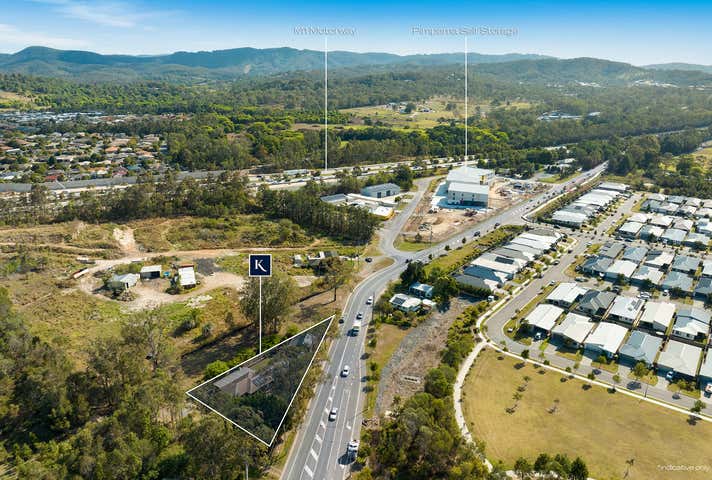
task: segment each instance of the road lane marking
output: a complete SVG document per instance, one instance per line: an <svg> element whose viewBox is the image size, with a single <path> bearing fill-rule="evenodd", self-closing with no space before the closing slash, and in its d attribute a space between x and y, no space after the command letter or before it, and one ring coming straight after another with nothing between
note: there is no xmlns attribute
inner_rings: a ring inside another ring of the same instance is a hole
<svg viewBox="0 0 712 480"><path fill-rule="evenodd" d="M306 464L304 467L304 471L306 472L309 477L313 478L313 472Z"/></svg>
<svg viewBox="0 0 712 480"><path fill-rule="evenodd" d="M314 460L318 461L318 456L316 452L315 452L313 448L311 450L310 448L310 453Z"/></svg>

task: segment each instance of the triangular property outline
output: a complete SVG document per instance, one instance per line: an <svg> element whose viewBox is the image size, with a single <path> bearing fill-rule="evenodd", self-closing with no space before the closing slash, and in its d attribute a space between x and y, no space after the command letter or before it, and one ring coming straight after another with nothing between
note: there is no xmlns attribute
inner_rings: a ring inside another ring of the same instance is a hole
<svg viewBox="0 0 712 480"><path fill-rule="evenodd" d="M186 395L209 410L217 414L221 417L269 448L274 442L301 387L327 335L335 316L333 315L286 339L256 355L225 371L203 382L187 391ZM290 341L324 324L328 323L318 344L314 350L313 354L291 398L279 423L275 429L274 434L268 443L231 419L216 409L195 396L192 392L214 381L218 378L228 375L229 373L258 358L264 356L273 350Z"/></svg>

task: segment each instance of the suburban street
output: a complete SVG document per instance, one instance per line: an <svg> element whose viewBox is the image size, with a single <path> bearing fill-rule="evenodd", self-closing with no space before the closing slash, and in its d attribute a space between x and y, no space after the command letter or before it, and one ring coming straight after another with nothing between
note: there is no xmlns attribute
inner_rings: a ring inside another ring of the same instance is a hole
<svg viewBox="0 0 712 480"><path fill-rule="evenodd" d="M430 253L434 257L446 252L445 246L456 241L459 247L461 238L472 241L474 232L480 230L483 234L494 228L495 224L524 224L523 215L537 206L553 193L560 193L572 185L602 172L605 168L605 163L564 183L555 185L551 191L542 194L498 214L443 242L418 252L401 252L394 247L394 242L406 222L415 209L431 179L426 178L415 181L418 189L414 197L401 212L381 228L379 245L384 255L394 259L394 264L373 274L356 286L348 300L343 313L345 322L339 326L341 333L331 346L328 364L324 366L324 379L317 389L290 451L282 475L283 479L329 480L343 478L349 473L349 464L346 457L346 446L351 439L359 439L365 395L366 362L362 357L365 346L365 332L353 337L347 334L359 312L364 313L364 331L371 316L371 307L366 304L368 297L373 295L376 300L391 281L395 280L405 268L406 260L428 261ZM329 412L334 407L339 408L336 421L328 421ZM341 377L340 372L346 364L352 369L348 378Z"/></svg>

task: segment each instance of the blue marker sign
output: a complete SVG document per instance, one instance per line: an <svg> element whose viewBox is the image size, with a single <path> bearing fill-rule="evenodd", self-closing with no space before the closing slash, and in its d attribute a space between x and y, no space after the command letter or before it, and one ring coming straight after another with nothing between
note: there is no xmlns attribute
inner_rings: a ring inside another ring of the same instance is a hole
<svg viewBox="0 0 712 480"><path fill-rule="evenodd" d="M249 254L249 277L271 277L272 269L272 254Z"/></svg>

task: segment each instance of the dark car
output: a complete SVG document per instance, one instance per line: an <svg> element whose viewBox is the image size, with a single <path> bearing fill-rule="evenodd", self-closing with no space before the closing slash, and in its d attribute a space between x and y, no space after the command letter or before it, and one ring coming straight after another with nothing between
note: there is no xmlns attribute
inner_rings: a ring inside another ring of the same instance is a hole
<svg viewBox="0 0 712 480"><path fill-rule="evenodd" d="M365 261L368 263L372 262L373 259L371 257L367 257L366 256Z"/></svg>
<svg viewBox="0 0 712 480"><path fill-rule="evenodd" d="M476 231L475 233L474 231L473 237L478 237L482 234L481 233L480 231Z"/></svg>
<svg viewBox="0 0 712 480"><path fill-rule="evenodd" d="M496 222L498 223L495 223L494 227L496 228L502 225L500 224L502 223Z"/></svg>

